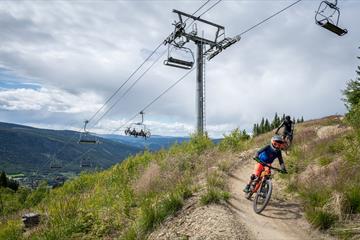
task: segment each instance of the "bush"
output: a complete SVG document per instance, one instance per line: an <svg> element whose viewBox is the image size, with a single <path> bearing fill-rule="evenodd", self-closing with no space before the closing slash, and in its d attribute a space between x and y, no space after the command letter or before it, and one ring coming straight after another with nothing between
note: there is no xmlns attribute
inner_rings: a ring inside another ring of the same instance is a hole
<svg viewBox="0 0 360 240"><path fill-rule="evenodd" d="M360 213L360 186L358 185L353 185L346 189L344 194L345 198L345 208L348 213L353 213L351 214Z"/></svg>
<svg viewBox="0 0 360 240"><path fill-rule="evenodd" d="M205 150L213 146L214 145L210 138L206 135L208 134L202 135L196 134L192 134L191 137L189 144L191 152L194 152L198 154L202 153Z"/></svg>
<svg viewBox="0 0 360 240"><path fill-rule="evenodd" d="M300 192L300 196L304 199L305 203L305 207L311 207L309 208L319 207L323 207L327 202L330 197L331 193L331 191L323 187L318 186L318 187L313 186L311 189L311 187L304 189Z"/></svg>
<svg viewBox="0 0 360 240"><path fill-rule="evenodd" d="M323 230L329 229L335 222L337 219L336 215L320 209L310 208L306 208L305 211L306 217L311 224L315 227L320 229Z"/></svg>
<svg viewBox="0 0 360 240"><path fill-rule="evenodd" d="M212 203L218 203L222 201L222 200L226 201L230 198L230 193L226 191L224 191L225 186L226 188L226 183L223 177L217 172L211 172L207 177L207 188L206 193L201 196L200 201L204 205Z"/></svg>
<svg viewBox="0 0 360 240"><path fill-rule="evenodd" d="M230 193L219 189L217 188L211 187L209 188L208 188L206 193L205 194L201 196L200 201L203 205L206 205L212 203L220 203L223 199L223 201L227 201L230 197Z"/></svg>
<svg viewBox="0 0 360 240"><path fill-rule="evenodd" d="M250 137L246 132L245 130L241 131L240 130L239 128L234 129L229 135L224 135L224 139L221 141L219 146L220 150L224 150L239 151L244 150L246 141L250 139Z"/></svg>

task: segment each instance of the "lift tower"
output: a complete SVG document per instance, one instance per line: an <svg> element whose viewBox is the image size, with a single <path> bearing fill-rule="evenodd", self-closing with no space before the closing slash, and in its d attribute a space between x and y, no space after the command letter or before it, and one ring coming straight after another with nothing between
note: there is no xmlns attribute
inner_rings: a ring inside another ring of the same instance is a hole
<svg viewBox="0 0 360 240"><path fill-rule="evenodd" d="M196 62L197 66L196 83L196 95L197 129L197 133L202 135L204 132L204 119L205 109L204 86L205 82L204 75L204 56L206 56L209 61L223 50L240 40L239 35L232 38L225 37L225 28L220 25L203 19L174 9L173 12L177 14L179 18L179 21L174 23L175 29L163 43L168 46L168 58L164 62L165 65L186 69L192 69L194 62L194 56L190 48L184 46L191 40L197 47L197 51ZM208 26L209 27L215 29L215 36L211 39L198 36L196 21ZM189 59L185 59L177 58L172 55L175 51L182 51L183 55L188 55ZM188 19L192 19L194 23L193 23L191 31L187 31L186 22ZM187 18L184 22L183 17Z"/></svg>

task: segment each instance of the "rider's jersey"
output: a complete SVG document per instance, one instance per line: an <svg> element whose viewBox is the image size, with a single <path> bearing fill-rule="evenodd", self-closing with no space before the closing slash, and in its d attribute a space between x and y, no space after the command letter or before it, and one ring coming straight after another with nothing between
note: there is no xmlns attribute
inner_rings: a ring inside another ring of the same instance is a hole
<svg viewBox="0 0 360 240"><path fill-rule="evenodd" d="M263 162L267 164L272 164L275 159L278 158L280 164L283 164L283 160L281 150L275 149L273 148L269 145L268 145L264 147L257 152L256 157L258 157L261 162Z"/></svg>
<svg viewBox="0 0 360 240"><path fill-rule="evenodd" d="M293 121L289 120L290 121L284 120L279 127L278 127L276 132L278 132L281 127L284 127L284 133L292 133L292 129Z"/></svg>

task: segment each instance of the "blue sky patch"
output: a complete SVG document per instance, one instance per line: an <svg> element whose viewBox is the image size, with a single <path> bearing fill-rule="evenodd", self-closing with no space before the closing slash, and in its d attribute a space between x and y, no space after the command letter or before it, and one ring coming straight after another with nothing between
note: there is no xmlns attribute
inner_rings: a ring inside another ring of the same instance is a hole
<svg viewBox="0 0 360 240"><path fill-rule="evenodd" d="M41 88L41 85L36 83L28 82L26 82L30 80L23 78L22 78L18 76L7 70L3 69L0 68L0 89L21 89L19 88L32 89L37 90Z"/></svg>

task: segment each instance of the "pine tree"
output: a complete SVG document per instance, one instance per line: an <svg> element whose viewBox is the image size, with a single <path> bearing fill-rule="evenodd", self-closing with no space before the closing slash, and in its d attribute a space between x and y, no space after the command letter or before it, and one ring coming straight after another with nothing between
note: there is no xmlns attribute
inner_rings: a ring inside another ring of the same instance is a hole
<svg viewBox="0 0 360 240"><path fill-rule="evenodd" d="M345 95L345 99L343 99L345 102L346 107L350 110L360 103L360 66L357 66L358 70L356 70L357 76L358 77L354 80L351 80L348 82L345 90L343 90L343 94ZM357 58L360 59L360 57Z"/></svg>
<svg viewBox="0 0 360 240"><path fill-rule="evenodd" d="M304 119L302 115L300 122L302 122L300 123L304 122Z"/></svg>
<svg viewBox="0 0 360 240"><path fill-rule="evenodd" d="M5 172L3 170L0 175L0 187L5 187L6 189L8 181L8 180Z"/></svg>
<svg viewBox="0 0 360 240"><path fill-rule="evenodd" d="M268 119L266 117L264 128L265 128L265 132L267 132L271 130L270 128L270 124Z"/></svg>
<svg viewBox="0 0 360 240"><path fill-rule="evenodd" d="M263 117L260 124L260 134L264 133L265 131L265 122L264 117Z"/></svg>

